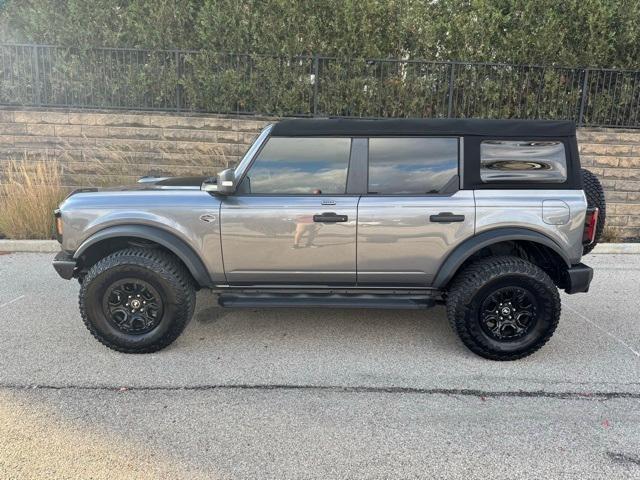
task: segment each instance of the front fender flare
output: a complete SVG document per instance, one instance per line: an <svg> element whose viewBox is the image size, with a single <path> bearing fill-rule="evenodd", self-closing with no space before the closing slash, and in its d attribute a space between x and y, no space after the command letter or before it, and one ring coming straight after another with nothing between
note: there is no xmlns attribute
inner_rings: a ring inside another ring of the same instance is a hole
<svg viewBox="0 0 640 480"><path fill-rule="evenodd" d="M448 256L438 271L434 279L432 286L435 288L444 288L454 276L458 270L469 257L483 248L491 245L506 241L529 241L540 244L551 249L561 257L569 268L571 265L569 258L560 246L553 240L544 234L524 228L501 228L483 232L465 241L454 249Z"/></svg>
<svg viewBox="0 0 640 480"><path fill-rule="evenodd" d="M167 231L156 227L140 225L119 225L108 227L95 233L83 241L73 255L73 258L77 260L92 246L102 241L114 238L123 237L133 237L155 242L173 253L183 262L192 275L197 284L201 287L209 287L213 285L211 278L203 262L194 250L185 242L175 235Z"/></svg>

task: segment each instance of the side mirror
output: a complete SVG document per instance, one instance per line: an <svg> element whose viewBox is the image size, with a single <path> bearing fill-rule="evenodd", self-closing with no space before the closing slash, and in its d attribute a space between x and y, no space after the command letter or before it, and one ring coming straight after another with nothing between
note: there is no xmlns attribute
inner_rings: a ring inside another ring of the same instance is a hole
<svg viewBox="0 0 640 480"><path fill-rule="evenodd" d="M235 178L235 170L231 168L222 171L217 174L217 178L216 183L203 183L202 190L223 195L230 195L234 193L236 189Z"/></svg>

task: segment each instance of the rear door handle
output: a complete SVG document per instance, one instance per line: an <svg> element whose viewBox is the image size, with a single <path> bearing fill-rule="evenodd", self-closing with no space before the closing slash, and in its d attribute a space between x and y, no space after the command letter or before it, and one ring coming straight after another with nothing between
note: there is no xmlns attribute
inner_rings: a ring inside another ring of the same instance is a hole
<svg viewBox="0 0 640 480"><path fill-rule="evenodd" d="M438 214L430 216L430 222L448 223L457 222L461 222L465 220L465 216L463 215L454 214L450 212L442 212Z"/></svg>
<svg viewBox="0 0 640 480"><path fill-rule="evenodd" d="M313 221L316 222L331 223L344 222L348 222L348 215L339 215L333 212L325 212L321 214L317 214L313 216Z"/></svg>

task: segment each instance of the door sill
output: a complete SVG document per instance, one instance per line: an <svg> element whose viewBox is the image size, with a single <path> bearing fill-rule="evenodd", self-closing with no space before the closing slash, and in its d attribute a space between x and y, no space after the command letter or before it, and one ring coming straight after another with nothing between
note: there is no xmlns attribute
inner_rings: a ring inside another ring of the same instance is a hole
<svg viewBox="0 0 640 480"><path fill-rule="evenodd" d="M437 297L430 292L424 291L420 293L339 293L281 292L235 291L220 294L218 298L219 305L223 307L236 308L256 307L261 308L285 308L306 307L329 308L367 308L390 309L422 309L431 307L436 304Z"/></svg>
<svg viewBox="0 0 640 480"><path fill-rule="evenodd" d="M346 285L288 284L255 284L239 285L219 284L212 287L212 291L219 294L230 293L305 293L332 294L390 294L397 295L428 294L435 295L440 293L440 290L435 288L422 286L392 285L366 285L360 286Z"/></svg>

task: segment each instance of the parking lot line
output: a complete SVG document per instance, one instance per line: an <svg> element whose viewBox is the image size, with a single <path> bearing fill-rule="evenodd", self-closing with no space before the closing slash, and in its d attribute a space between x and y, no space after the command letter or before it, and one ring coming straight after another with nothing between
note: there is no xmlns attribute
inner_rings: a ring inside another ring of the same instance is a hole
<svg viewBox="0 0 640 480"><path fill-rule="evenodd" d="M624 341L613 334L597 325L597 324L581 313L575 309L565 303L565 307L577 315L582 319L607 335L612 338L617 342L625 347L630 351L637 357L640 357L640 352L637 351Z"/></svg>
<svg viewBox="0 0 640 480"><path fill-rule="evenodd" d="M15 298L1 305L0 304L0 308L3 308L20 300L25 297L25 295L21 295L21 296Z"/></svg>

